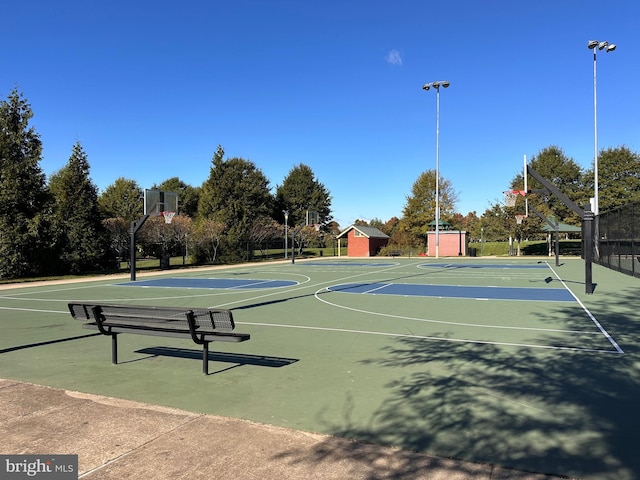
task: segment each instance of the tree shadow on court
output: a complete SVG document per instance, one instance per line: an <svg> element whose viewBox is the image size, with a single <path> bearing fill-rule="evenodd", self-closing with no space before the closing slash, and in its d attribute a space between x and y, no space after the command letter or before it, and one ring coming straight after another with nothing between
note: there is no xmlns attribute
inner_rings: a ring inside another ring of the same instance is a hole
<svg viewBox="0 0 640 480"><path fill-rule="evenodd" d="M408 337L397 340L377 357L364 361L368 365L395 373L395 379L386 383L383 398L372 417L364 424L352 420L348 404L343 418L327 421L327 431L340 438L397 446L409 451L428 452L443 458L450 457L532 472L590 478L625 480L640 478L640 457L637 453L640 427L640 417L637 413L640 388L640 325L636 324L638 299L634 289L625 289L608 296L596 317L625 350L625 354L610 352L578 351L436 341ZM321 462L356 457L372 465L371 479L386 478L413 478L416 466L399 455L394 476L388 477L386 471L375 471L377 449L355 446L333 439L320 444L309 461ZM553 314L564 315L576 326L585 319L572 319L576 312L573 307L559 305ZM565 333L548 333L545 341L550 345L566 341ZM290 458L296 460L296 452L290 452ZM449 332L442 332L438 335L446 338Z"/></svg>

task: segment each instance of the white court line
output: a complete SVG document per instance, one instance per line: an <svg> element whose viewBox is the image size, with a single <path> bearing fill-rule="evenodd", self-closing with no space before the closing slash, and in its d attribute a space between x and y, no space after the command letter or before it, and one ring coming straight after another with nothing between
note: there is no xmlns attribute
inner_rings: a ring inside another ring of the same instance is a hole
<svg viewBox="0 0 640 480"><path fill-rule="evenodd" d="M379 286L366 291L361 292L361 294L370 294L377 291L385 288L389 286L391 284L387 283L384 283Z"/></svg>
<svg viewBox="0 0 640 480"><path fill-rule="evenodd" d="M61 311L47 310L37 309L23 308L5 307L1 307L0 305L0 310L21 311L29 312L44 313L66 314L69 314L69 311Z"/></svg>
<svg viewBox="0 0 640 480"><path fill-rule="evenodd" d="M386 267L381 269L363 272L336 279L314 283L308 285L302 284L289 290L269 293L249 298L240 299L236 301L215 305L211 308L221 308L240 303L245 303L249 305L253 302L268 297L281 294L289 294L304 289L330 284L341 284L341 282L355 278L383 272L385 273L396 268L409 266L405 264L403 265L398 265L390 267Z"/></svg>
<svg viewBox="0 0 640 480"><path fill-rule="evenodd" d="M430 340L445 341L456 343L468 343L492 345L522 347L541 349L598 353L607 353L611 354L615 352L609 350L580 348L576 347L564 347L544 345L538 345L519 343L488 341L464 339L455 339L443 337L417 335L413 334L405 334L348 329L294 325L275 324L251 322L235 322L236 324L260 326L280 328L287 328L333 332L361 334L402 338L410 338Z"/></svg>
<svg viewBox="0 0 640 480"><path fill-rule="evenodd" d="M548 262L545 262L549 268L553 272L556 277L562 284L571 294L596 326L607 339L611 343L618 353L623 354L624 352L623 350L586 307L575 294L570 290L566 284Z"/></svg>
<svg viewBox="0 0 640 480"><path fill-rule="evenodd" d="M328 305L350 311L372 315L403 320L407 320L426 323L432 323L456 326L460 326L478 328L484 329L488 328L523 331L539 331L553 333L567 333L585 335L600 335L600 332L586 331L566 330L542 328L536 327L522 327L499 325L482 325L460 322L447 321L403 316L395 314L391 314L366 310L356 308L342 305L330 302L318 296L322 290L331 293L340 293L329 290L326 287L317 291L315 295L316 299Z"/></svg>
<svg viewBox="0 0 640 480"><path fill-rule="evenodd" d="M0 295L0 300L28 301L33 302L63 302L67 303L75 298L66 298L62 299L58 298L16 298L19 296L24 296L54 292L70 292L76 290L105 287L110 288L129 288L118 284L110 283L103 283L96 285L88 285L50 289L46 289L35 291L15 292L10 295ZM225 296L231 293L236 294L242 294L247 292L237 288L230 287L225 289L218 289L214 291L207 289L207 293L195 294L153 297L117 297L93 299L82 299L83 302L116 302L123 301L127 302L164 300L173 299ZM311 281L311 277L299 273L289 272L280 272L269 269L261 270L261 272L298 277L303 277L304 281L297 281L296 286L302 286ZM175 287L150 287L140 286L139 288L147 289L156 288L170 289ZM263 281L279 281L277 278ZM288 288L286 287L273 287L273 289L278 288ZM191 290L197 290L197 288L191 288ZM211 274L207 271L207 275Z"/></svg>
<svg viewBox="0 0 640 480"><path fill-rule="evenodd" d="M509 342L487 341L467 339L455 339L443 337L408 334L404 334L385 332L379 332L363 330L310 326L277 324L254 322L241 322L235 321L236 325L249 325L279 328L287 328L309 330L362 334L380 336L399 338L412 338L430 340L445 341L455 343L467 343L506 346L523 347L539 349L566 351L601 353L615 353L610 350L581 348L577 347L566 347ZM43 313L68 314L68 311L59 311L1 307L0 309L24 311ZM394 315L373 313L374 314L397 318L408 318L406 317L399 317ZM524 328L520 328L524 330L541 330L543 329ZM545 330L543 331L564 332L560 330ZM439 323L451 323L449 322L443 322L433 321ZM588 332L572 332L575 333L590 333ZM514 327L501 327L504 328L516 328ZM357 309L347 309L358 311ZM372 313L364 311L364 313Z"/></svg>
<svg viewBox="0 0 640 480"><path fill-rule="evenodd" d="M231 289L229 290L237 289L241 289L255 286L276 281L276 280L260 280L253 282L231 287L227 287L226 289ZM280 287L269 287L272 288L282 288ZM293 282L297 285L298 285L298 282ZM281 280L277 280L278 281L283 281ZM209 287L204 287L207 288L211 288ZM221 280L225 280L227 279L223 279Z"/></svg>
<svg viewBox="0 0 640 480"><path fill-rule="evenodd" d="M266 324L244 322L246 324L305 329L336 331L351 333L360 333L376 335L384 335L398 337L409 337L440 340L462 343L471 343L529 347L534 348L609 353L614 353L608 350L580 348L576 347L559 347L488 341L454 339L437 337L362 331L345 329L288 325ZM418 321L488 328L500 328L522 330L536 330L548 332L588 334L597 334L597 332L589 332L565 330L556 330L522 327L487 326L423 319L419 319L375 312L369 312L339 305L328 302L317 296L321 289L315 293L316 298L326 304L363 313L395 318L406 319ZM295 292L309 287L330 284L377 273L383 272L410 265L404 264L377 270L359 273L338 279L334 279L311 285L300 284L296 287L286 291L272 292L249 299L245 298L215 306L220 307L241 303L250 303L263 298L281 294ZM548 263L547 265L597 326L616 348L616 353L624 353L622 350L582 303L571 291ZM5 310L15 310L65 314L69 312L0 307ZM104 285L89 286L55 290L56 291L64 291L85 288L99 287ZM143 300L154 300L149 298L139 299L127 298L128 301ZM64 301L56 299L42 299L42 301ZM47 290L39 293L47 293L54 290ZM197 296L209 296L207 295L193 295ZM184 297L171 297L175 299ZM241 325L243 322L235 322Z"/></svg>

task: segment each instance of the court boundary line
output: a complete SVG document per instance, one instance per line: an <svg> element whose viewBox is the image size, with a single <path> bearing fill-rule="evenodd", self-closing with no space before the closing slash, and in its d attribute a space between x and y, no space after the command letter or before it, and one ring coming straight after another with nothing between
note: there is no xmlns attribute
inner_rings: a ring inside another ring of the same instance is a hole
<svg viewBox="0 0 640 480"><path fill-rule="evenodd" d="M535 327L520 327L501 325L482 325L460 322L455 322L443 320L436 320L432 319L411 317L394 314L380 312L370 311L348 306L333 303L319 297L319 294L323 289L329 293L340 293L338 292L332 292L325 287L317 291L315 295L316 299L330 306L355 312L371 315L427 323L434 323L448 325L477 328L491 328L509 330L536 331L558 333L567 333L585 335L600 335L600 333L595 331L591 332L589 331L573 330L551 329Z"/></svg>
<svg viewBox="0 0 640 480"><path fill-rule="evenodd" d="M562 278L558 274L551 266L548 262L544 261L547 265L561 283L570 293L575 299L578 304L580 305L587 315L601 332L613 346L616 350L618 354L623 354L625 353L621 347L618 344L583 303L566 284Z"/></svg>
<svg viewBox="0 0 640 480"><path fill-rule="evenodd" d="M507 298L469 297L438 295L414 295L398 293L371 293L384 289L393 285L414 285L440 287L463 288L478 288L514 290L518 289L525 290L536 290L545 291L554 290L563 291L566 289L560 288L528 287L519 287L488 285L484 286L470 285L436 284L432 283L424 284L417 284L402 282L368 282L371 283L377 283L379 286L366 291L358 292L351 292L347 290L330 290L331 287L337 287L353 285L366 285L366 283L361 284L353 283L343 283L325 287L328 292L358 295L382 295L400 297L431 298L461 300L504 301L508 302L512 301L519 302L525 301L530 302L567 303L573 302L570 300L542 299L514 298ZM574 294L571 298L575 299Z"/></svg>
<svg viewBox="0 0 640 480"><path fill-rule="evenodd" d="M467 343L531 348L536 349L558 350L565 351L616 354L618 353L611 350L581 348L575 347L566 347L546 345L538 345L519 343L478 340L460 339L455 339L442 337L384 332L379 332L363 330L334 328L330 327L319 327L296 325L275 324L256 322L235 322L238 324L260 326L282 328L288 328L308 330L361 334L392 337L407 338L412 338L428 340L445 341L457 343Z"/></svg>

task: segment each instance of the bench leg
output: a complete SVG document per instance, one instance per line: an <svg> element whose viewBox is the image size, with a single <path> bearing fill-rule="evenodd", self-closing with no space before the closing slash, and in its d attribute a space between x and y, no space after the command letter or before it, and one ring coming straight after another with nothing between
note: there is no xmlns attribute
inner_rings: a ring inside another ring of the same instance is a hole
<svg viewBox="0 0 640 480"><path fill-rule="evenodd" d="M203 344L203 364L202 369L203 367L203 373L207 376L209 372L208 369L208 362L209 342L205 341Z"/></svg>
<svg viewBox="0 0 640 480"><path fill-rule="evenodd" d="M111 334L112 340L112 364L116 364L118 363L117 354L117 334Z"/></svg>

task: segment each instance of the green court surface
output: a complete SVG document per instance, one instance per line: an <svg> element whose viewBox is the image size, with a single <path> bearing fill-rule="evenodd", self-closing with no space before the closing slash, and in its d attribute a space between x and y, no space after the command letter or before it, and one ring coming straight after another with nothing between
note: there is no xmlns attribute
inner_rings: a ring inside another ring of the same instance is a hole
<svg viewBox="0 0 640 480"><path fill-rule="evenodd" d="M212 269L173 270L155 275L139 275L138 282L108 277L64 283L1 288L0 293L0 377L40 384L374 442L466 460L491 463L522 470L584 478L621 480L640 478L638 395L640 391L639 280L593 265L594 295L584 294L584 263L579 259L563 259L560 267L545 259L344 259L271 263ZM210 376L201 374L200 347L187 340L137 335L119 336L119 365L111 365L110 340L72 320L66 306L71 300L143 305L232 308L239 332L252 334L250 342L210 344Z"/></svg>

